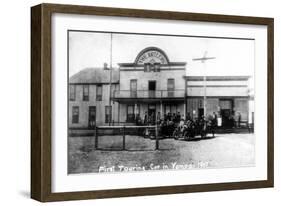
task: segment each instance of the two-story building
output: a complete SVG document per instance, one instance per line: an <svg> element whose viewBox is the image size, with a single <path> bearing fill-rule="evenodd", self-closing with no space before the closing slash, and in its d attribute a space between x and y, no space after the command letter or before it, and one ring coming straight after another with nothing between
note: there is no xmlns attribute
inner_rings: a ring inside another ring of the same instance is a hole
<svg viewBox="0 0 281 206"><path fill-rule="evenodd" d="M70 77L69 82L69 102L68 100L69 114L68 122L70 128L95 128L96 125L100 125L109 124L112 120L117 119L117 115L116 111L118 110L118 104L111 104L110 99L110 87L111 89L111 96L113 96L114 91L119 89L119 70L115 70L115 69L111 71L107 68L87 68L83 70Z"/></svg>
<svg viewBox="0 0 281 206"><path fill-rule="evenodd" d="M158 48L154 47L148 47L141 51L137 56L134 62L128 63L120 63L119 66L120 77L119 90L115 91L113 100L119 103L119 113L120 113L118 121L125 122L134 122L134 118L139 114L142 119L147 111L147 116L152 116L155 118L156 114L160 114L163 118L163 114L180 112L184 116L185 80L184 78L186 62L171 62L165 53L165 52Z"/></svg>

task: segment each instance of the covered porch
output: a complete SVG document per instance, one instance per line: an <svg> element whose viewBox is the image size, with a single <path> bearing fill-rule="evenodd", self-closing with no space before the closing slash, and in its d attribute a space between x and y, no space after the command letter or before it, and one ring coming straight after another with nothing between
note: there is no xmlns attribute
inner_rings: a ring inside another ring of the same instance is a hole
<svg viewBox="0 0 281 206"><path fill-rule="evenodd" d="M181 98L123 98L115 99L114 101L119 103L118 111L118 122L122 124L123 123L136 125L140 123L144 124L149 122L151 124L155 124L158 119L164 119L165 115L172 114L176 114L180 113L181 117L185 118L185 103L183 95Z"/></svg>

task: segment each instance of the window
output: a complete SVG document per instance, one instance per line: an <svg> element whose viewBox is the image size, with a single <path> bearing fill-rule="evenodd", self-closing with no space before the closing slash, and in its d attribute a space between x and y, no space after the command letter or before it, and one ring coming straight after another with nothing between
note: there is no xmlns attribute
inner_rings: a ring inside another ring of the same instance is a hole
<svg viewBox="0 0 281 206"><path fill-rule="evenodd" d="M140 106L139 104L133 105L135 104L129 104L131 105L127 105L127 120L125 121L132 123L134 123L136 121L136 117L140 115Z"/></svg>
<svg viewBox="0 0 281 206"><path fill-rule="evenodd" d="M151 98L155 98L156 94L156 81L152 80L153 81L149 80L148 83L149 97Z"/></svg>
<svg viewBox="0 0 281 206"><path fill-rule="evenodd" d="M174 95L175 86L175 82L174 79L169 79L168 78L167 83L168 97L173 97Z"/></svg>
<svg viewBox="0 0 281 206"><path fill-rule="evenodd" d="M70 101L75 101L76 92L76 88L75 85L70 85L69 89L70 91L70 98L69 96Z"/></svg>
<svg viewBox="0 0 281 206"><path fill-rule="evenodd" d="M127 122L134 122L135 121L134 106L135 105L127 105Z"/></svg>
<svg viewBox="0 0 281 206"><path fill-rule="evenodd" d="M130 95L132 98L136 98L137 96L137 80L136 79L132 79L131 81L130 79Z"/></svg>
<svg viewBox="0 0 281 206"><path fill-rule="evenodd" d="M77 106L73 106L72 109L72 123L79 123L79 107Z"/></svg>
<svg viewBox="0 0 281 206"><path fill-rule="evenodd" d="M83 85L83 101L89 101L89 85Z"/></svg>
<svg viewBox="0 0 281 206"><path fill-rule="evenodd" d="M151 63L145 63L144 66L144 72L150 72L151 67L150 64Z"/></svg>
<svg viewBox="0 0 281 206"><path fill-rule="evenodd" d="M96 88L96 101L102 101L102 85L97 85Z"/></svg>
<svg viewBox="0 0 281 206"><path fill-rule="evenodd" d="M156 71L155 70L154 64L150 64L150 71L152 72Z"/></svg>
<svg viewBox="0 0 281 206"><path fill-rule="evenodd" d="M160 63L145 63L144 66L144 72L160 72Z"/></svg>
<svg viewBox="0 0 281 206"><path fill-rule="evenodd" d="M166 104L168 105L164 105L164 114L168 115L166 114L170 113L171 115L176 114L178 113L176 112L181 112L176 104Z"/></svg>
<svg viewBox="0 0 281 206"><path fill-rule="evenodd" d="M112 107L110 106L105 106L105 123L110 123L111 121L111 117Z"/></svg>
<svg viewBox="0 0 281 206"><path fill-rule="evenodd" d="M154 63L154 71L156 72L160 72L160 63Z"/></svg>
<svg viewBox="0 0 281 206"><path fill-rule="evenodd" d="M165 109L164 113L167 114L171 112L171 108L170 105L165 105L164 109Z"/></svg>

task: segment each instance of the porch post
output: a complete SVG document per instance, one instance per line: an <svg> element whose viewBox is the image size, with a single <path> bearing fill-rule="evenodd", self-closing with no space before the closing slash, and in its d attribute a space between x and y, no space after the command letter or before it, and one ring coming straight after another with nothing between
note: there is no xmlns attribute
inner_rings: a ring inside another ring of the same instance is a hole
<svg viewBox="0 0 281 206"><path fill-rule="evenodd" d="M137 110L137 103L135 101L134 110L134 114L136 120Z"/></svg>
<svg viewBox="0 0 281 206"><path fill-rule="evenodd" d="M184 118L186 121L187 113L187 79L188 78L184 77L185 85L184 100Z"/></svg>
<svg viewBox="0 0 281 206"><path fill-rule="evenodd" d="M160 102L160 113L162 119L163 117L163 104L161 100Z"/></svg>
<svg viewBox="0 0 281 206"><path fill-rule="evenodd" d="M120 102L118 102L118 126L120 123Z"/></svg>

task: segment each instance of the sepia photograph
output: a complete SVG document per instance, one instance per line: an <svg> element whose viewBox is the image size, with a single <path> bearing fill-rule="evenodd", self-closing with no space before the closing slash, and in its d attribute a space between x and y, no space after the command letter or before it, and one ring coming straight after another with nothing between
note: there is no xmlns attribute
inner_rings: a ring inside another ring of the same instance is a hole
<svg viewBox="0 0 281 206"><path fill-rule="evenodd" d="M192 170L251 167L255 166L255 76L255 39L249 38L235 38L227 37L175 35L139 33L129 33L81 30L68 30L67 35L68 52L67 56L68 64L68 155L68 174L99 173L148 172L158 170Z"/></svg>

